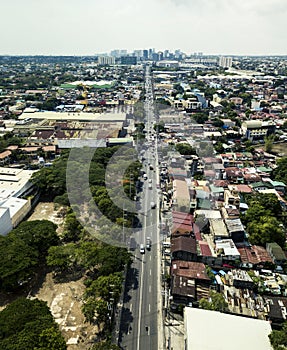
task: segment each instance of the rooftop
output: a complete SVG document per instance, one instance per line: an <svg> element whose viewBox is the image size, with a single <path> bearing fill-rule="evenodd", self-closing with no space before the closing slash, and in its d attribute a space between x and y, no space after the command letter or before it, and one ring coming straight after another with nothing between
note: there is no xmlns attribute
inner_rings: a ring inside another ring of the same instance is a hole
<svg viewBox="0 0 287 350"><path fill-rule="evenodd" d="M212 311L195 308L185 307L184 313L185 327L185 331L187 342L187 350L241 350L252 350L256 349L265 350L272 350L272 348L268 336L272 331L270 323L267 321L248 318Z"/></svg>

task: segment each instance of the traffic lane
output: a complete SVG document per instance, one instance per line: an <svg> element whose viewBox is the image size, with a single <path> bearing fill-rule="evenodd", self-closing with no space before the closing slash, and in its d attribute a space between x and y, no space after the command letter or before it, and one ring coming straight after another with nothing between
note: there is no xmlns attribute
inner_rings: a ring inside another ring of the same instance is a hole
<svg viewBox="0 0 287 350"><path fill-rule="evenodd" d="M157 331L158 304L157 293L157 281L158 277L157 270L156 250L152 247L151 251L147 252L146 257L145 276L146 286L144 286L144 292L146 296L145 302L145 307L148 312L145 318L146 325L148 328L149 344L151 349L157 349L158 336Z"/></svg>
<svg viewBox="0 0 287 350"><path fill-rule="evenodd" d="M126 283L125 287L124 300L122 312L121 323L120 332L121 330L121 336L120 340L122 345L129 349L136 349L137 335L137 328L139 315L137 306L139 302L139 291L140 293L139 284L139 278L141 271L142 266L142 262L137 253L133 262L130 269L128 270Z"/></svg>
<svg viewBox="0 0 287 350"><path fill-rule="evenodd" d="M141 327L142 328L141 335L140 349L157 349L157 315L156 286L153 282L152 276L154 275L154 269L152 265L152 261L150 251L146 255L146 263L143 278L143 295L142 310L143 308ZM158 276L154 276L155 278Z"/></svg>

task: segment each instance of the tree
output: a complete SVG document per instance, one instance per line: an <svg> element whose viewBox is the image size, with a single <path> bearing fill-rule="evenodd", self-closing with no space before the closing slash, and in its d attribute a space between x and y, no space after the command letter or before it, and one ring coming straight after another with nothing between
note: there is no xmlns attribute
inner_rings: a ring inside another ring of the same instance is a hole
<svg viewBox="0 0 287 350"><path fill-rule="evenodd" d="M270 242L274 242L278 243L282 248L285 243L285 234L281 226L279 221L274 217L267 216L263 216L257 221L252 221L247 224L247 231L249 235L249 240L251 244L259 245L264 246Z"/></svg>
<svg viewBox="0 0 287 350"><path fill-rule="evenodd" d="M101 276L91 283L89 287L87 288L85 292L85 296L92 296L94 295L98 297L101 297L103 300L108 301L112 298L114 299L114 303L117 302L121 292L122 286L123 276L119 273L115 273L108 276Z"/></svg>
<svg viewBox="0 0 287 350"><path fill-rule="evenodd" d="M178 152L182 155L194 155L196 154L196 150L193 147L186 143L177 143L175 147Z"/></svg>
<svg viewBox="0 0 287 350"><path fill-rule="evenodd" d="M0 312L0 348L4 350L45 350L66 350L66 344L64 339L61 334L57 324L54 320L46 302L37 299L31 300L21 297L9 304L4 310Z"/></svg>
<svg viewBox="0 0 287 350"><path fill-rule="evenodd" d="M99 274L107 276L115 272L119 272L123 271L125 265L130 263L131 259L131 256L127 249L108 245L103 245L100 250L99 253Z"/></svg>
<svg viewBox="0 0 287 350"><path fill-rule="evenodd" d="M277 162L277 166L276 168L272 170L271 176L277 181L281 181L287 184L287 157L283 157L285 158L278 159Z"/></svg>
<svg viewBox="0 0 287 350"><path fill-rule="evenodd" d="M33 221L25 221L19 224L18 227L11 231L9 234L10 237L16 237L21 239L32 248L38 251L41 257L45 257L50 246L53 246L59 244L59 238L56 232L57 225L50 221L46 220L35 220Z"/></svg>
<svg viewBox="0 0 287 350"><path fill-rule="evenodd" d="M199 307L207 310L222 311L220 312L226 311L228 305L223 295L214 291L211 291L209 296L209 300L208 300L204 298L200 299L199 303Z"/></svg>
<svg viewBox="0 0 287 350"><path fill-rule="evenodd" d="M14 290L18 288L27 282L32 277L35 268L38 264L38 252L35 248L30 247L20 238L16 236L9 235L5 237L0 236L0 254L1 258L0 271L0 285L2 290L9 291Z"/></svg>
<svg viewBox="0 0 287 350"><path fill-rule="evenodd" d="M269 153L272 151L274 140L274 135L268 135L270 136L266 136L264 139L265 143L265 150L268 154Z"/></svg>
<svg viewBox="0 0 287 350"><path fill-rule="evenodd" d="M287 322L285 322L281 330L272 330L271 334L269 334L269 338L272 346L273 346L274 350L282 350L286 349L287 345Z"/></svg>
<svg viewBox="0 0 287 350"><path fill-rule="evenodd" d="M64 272L71 269L75 266L76 262L76 245L72 243L68 243L68 244L61 246L53 246L49 248L47 259L47 265L61 272Z"/></svg>
<svg viewBox="0 0 287 350"><path fill-rule="evenodd" d="M104 342L97 343L92 346L89 350L118 350L122 349L118 346L119 345L113 344L109 341L102 341Z"/></svg>
<svg viewBox="0 0 287 350"><path fill-rule="evenodd" d="M80 235L82 231L82 227L76 218L76 216L74 212L71 212L66 215L64 225L63 240L66 242L76 242L80 239Z"/></svg>
<svg viewBox="0 0 287 350"><path fill-rule="evenodd" d="M197 112L199 113L195 113L191 115L191 120L195 120L196 123L201 124L205 123L208 119L208 114L207 114L203 112Z"/></svg>

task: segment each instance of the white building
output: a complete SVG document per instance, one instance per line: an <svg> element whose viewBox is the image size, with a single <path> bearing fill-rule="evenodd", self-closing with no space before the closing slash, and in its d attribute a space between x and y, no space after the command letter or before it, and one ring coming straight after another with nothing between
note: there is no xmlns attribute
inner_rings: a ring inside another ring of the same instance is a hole
<svg viewBox="0 0 287 350"><path fill-rule="evenodd" d="M98 64L101 65L114 65L115 63L115 57L109 56L99 56L98 59Z"/></svg>
<svg viewBox="0 0 287 350"><path fill-rule="evenodd" d="M272 330L270 324L268 321L249 318L212 311L195 308L185 307L184 312L185 338L185 350L206 350L210 349L215 350L253 350L257 349L264 350L273 350L268 337Z"/></svg>
<svg viewBox="0 0 287 350"><path fill-rule="evenodd" d="M0 234L3 235L7 235L12 229L13 228L11 219L10 217L9 208L0 207Z"/></svg>
<svg viewBox="0 0 287 350"><path fill-rule="evenodd" d="M219 59L219 66L224 68L228 68L232 67L232 57L220 56Z"/></svg>

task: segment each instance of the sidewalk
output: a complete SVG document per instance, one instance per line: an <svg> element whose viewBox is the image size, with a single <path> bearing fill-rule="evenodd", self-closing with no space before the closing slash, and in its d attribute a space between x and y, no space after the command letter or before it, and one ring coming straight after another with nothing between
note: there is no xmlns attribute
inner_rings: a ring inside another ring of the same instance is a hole
<svg viewBox="0 0 287 350"><path fill-rule="evenodd" d="M183 350L185 349L184 342L184 324L183 320L179 320L170 318L168 321L168 317L166 317L165 326L166 348L164 349L173 350Z"/></svg>

